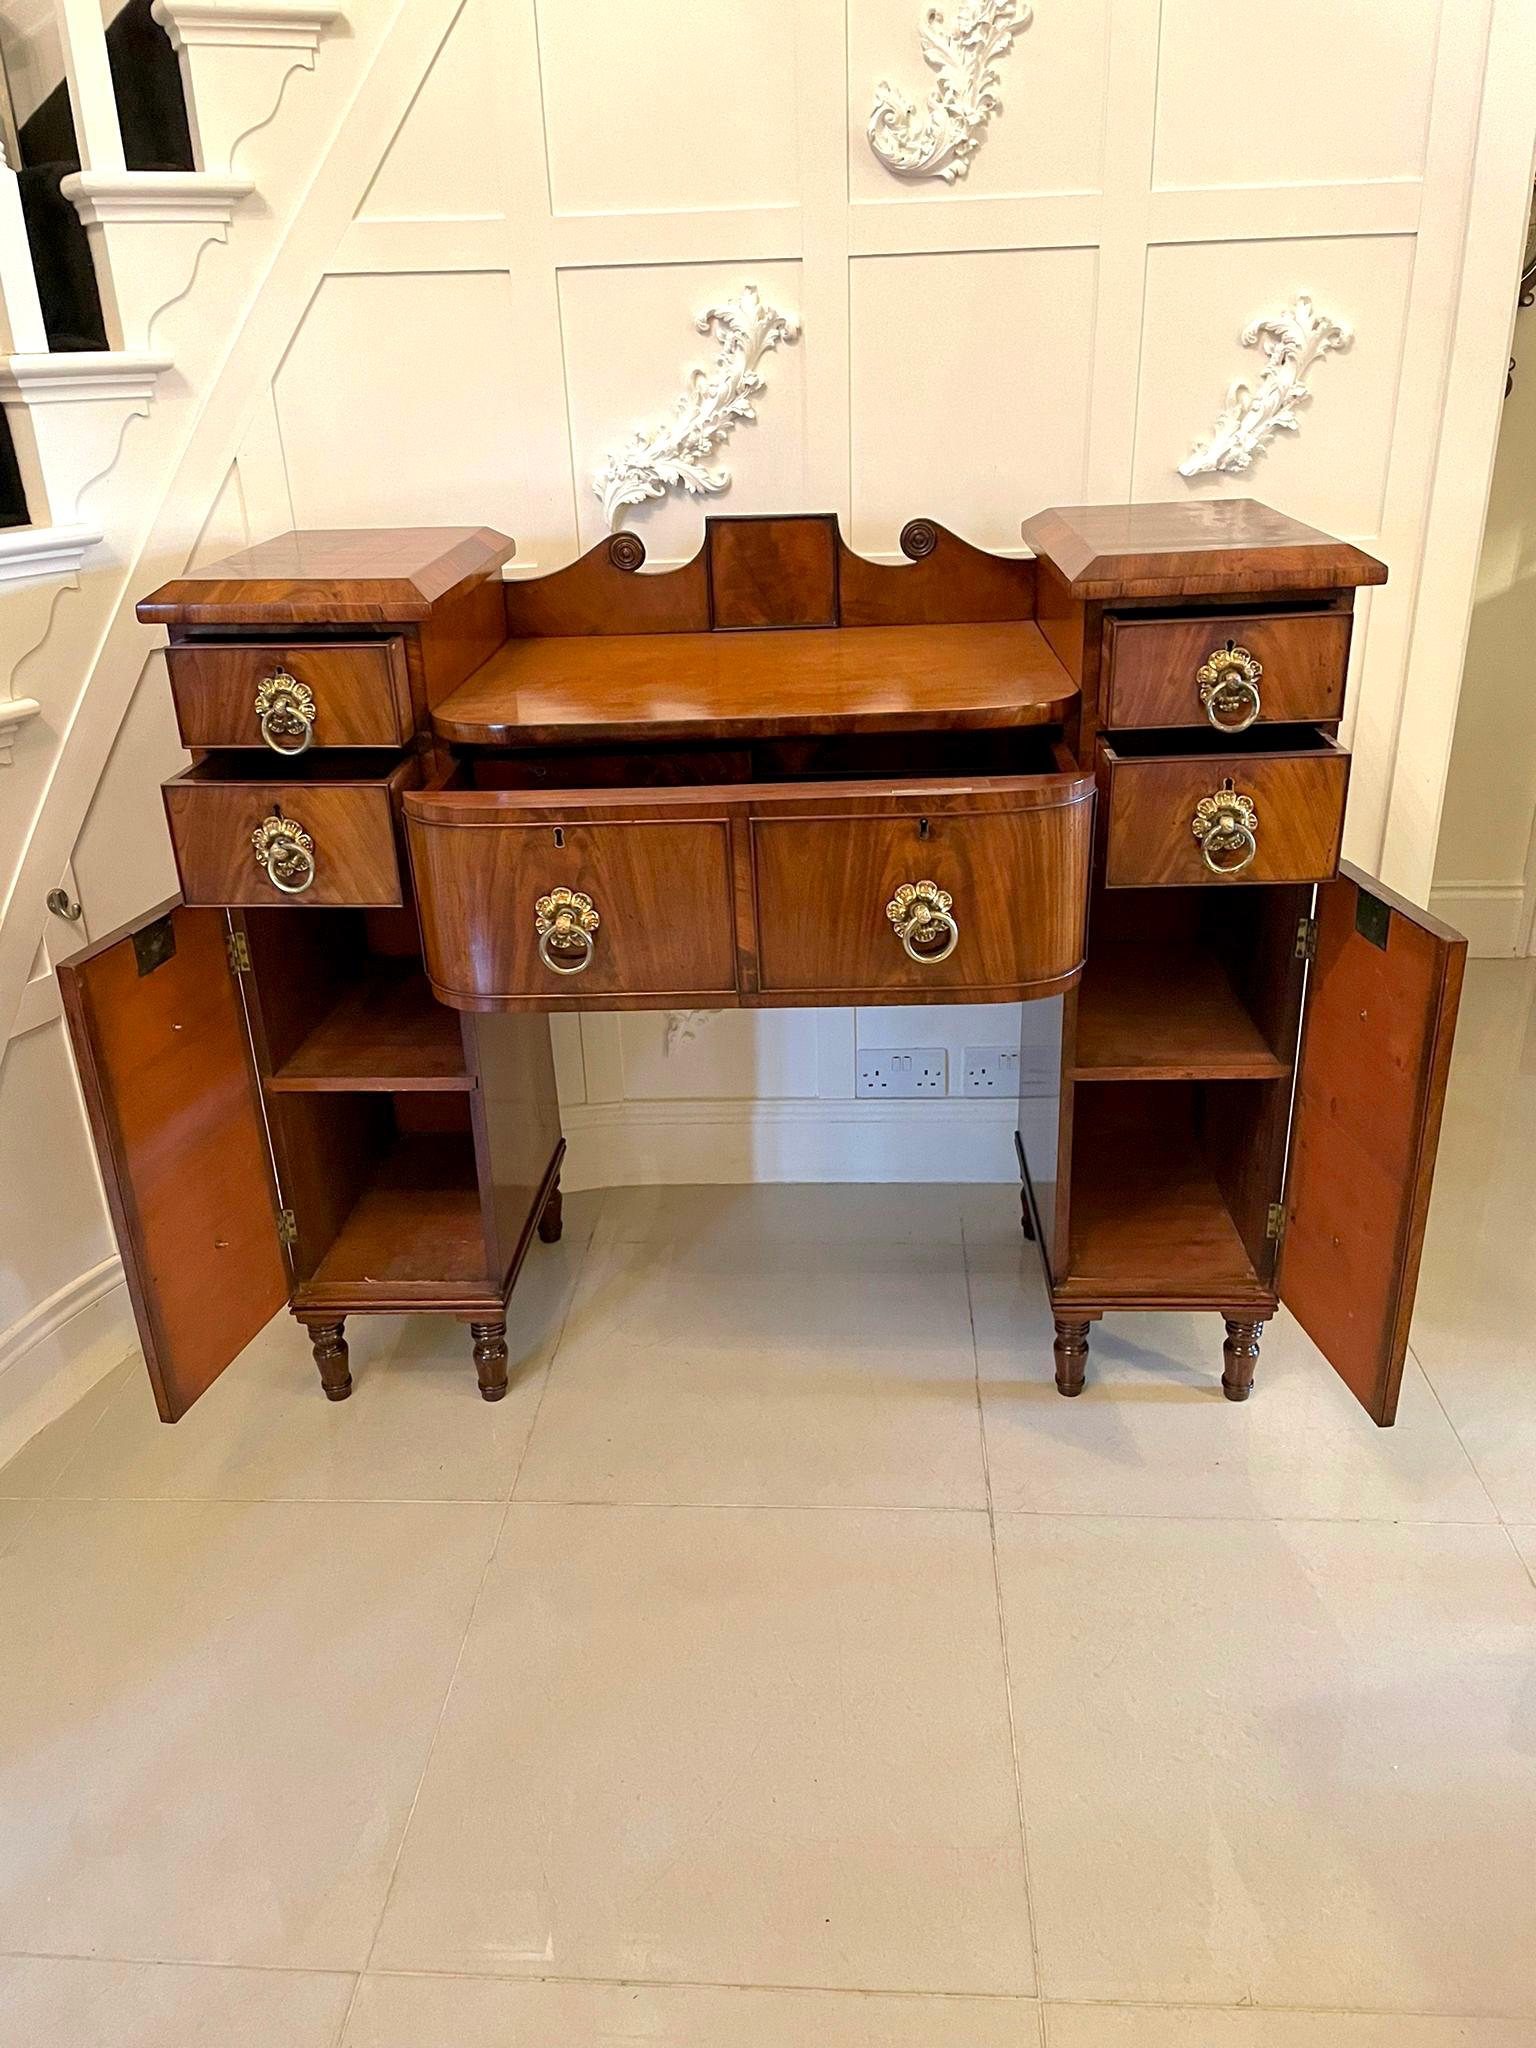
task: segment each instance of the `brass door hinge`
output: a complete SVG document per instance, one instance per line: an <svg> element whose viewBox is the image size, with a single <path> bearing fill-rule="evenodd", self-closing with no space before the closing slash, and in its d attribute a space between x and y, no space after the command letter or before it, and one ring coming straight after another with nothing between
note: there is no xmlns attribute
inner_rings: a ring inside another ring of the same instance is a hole
<svg viewBox="0 0 1536 2048"><path fill-rule="evenodd" d="M279 1210L277 1230L280 1244L286 1248L292 1248L297 1243L298 1229L294 1210L288 1206Z"/></svg>
<svg viewBox="0 0 1536 2048"><path fill-rule="evenodd" d="M1266 1238L1279 1243L1283 1238L1285 1227L1285 1213L1283 1203L1276 1202L1268 1206L1266 1217Z"/></svg>
<svg viewBox="0 0 1536 2048"><path fill-rule="evenodd" d="M1315 959L1317 940L1317 923L1315 918L1303 915L1298 921L1294 951L1297 958L1309 962Z"/></svg>
<svg viewBox="0 0 1536 2048"><path fill-rule="evenodd" d="M231 931L226 934L226 950L231 971L238 974L251 972L252 963L247 936L244 932Z"/></svg>

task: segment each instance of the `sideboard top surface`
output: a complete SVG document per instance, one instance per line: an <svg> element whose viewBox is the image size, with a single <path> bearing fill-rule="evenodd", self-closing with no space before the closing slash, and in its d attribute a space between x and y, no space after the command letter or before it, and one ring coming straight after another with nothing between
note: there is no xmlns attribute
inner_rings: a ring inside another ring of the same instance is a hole
<svg viewBox="0 0 1536 2048"><path fill-rule="evenodd" d="M438 736L460 745L524 745L597 739L748 738L797 733L966 729L1059 723L1078 697L1075 685L1033 622L905 626L509 640L433 711Z"/></svg>
<svg viewBox="0 0 1536 2048"><path fill-rule="evenodd" d="M436 604L465 581L497 569L515 554L515 542L490 528L421 527L368 529L317 529L286 532L163 585L137 605L140 620L179 628L227 625L402 624L426 618Z"/></svg>
<svg viewBox="0 0 1536 2048"><path fill-rule="evenodd" d="M1386 582L1386 566L1356 547L1247 498L1214 498L1160 503L1051 508L1023 521L1020 533L1037 556L1048 558L1077 600L1162 599L1242 593L1333 590Z"/></svg>

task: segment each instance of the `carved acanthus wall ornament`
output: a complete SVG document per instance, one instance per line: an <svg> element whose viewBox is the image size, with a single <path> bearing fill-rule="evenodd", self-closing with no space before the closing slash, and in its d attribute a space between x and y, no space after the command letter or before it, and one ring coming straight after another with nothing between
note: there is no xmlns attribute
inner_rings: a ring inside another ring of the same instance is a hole
<svg viewBox="0 0 1536 2048"><path fill-rule="evenodd" d="M609 451L594 477L594 488L611 527L625 507L664 497L669 488L679 488L693 496L719 495L730 486L730 471L706 466L707 459L740 421L755 421L754 399L766 386L758 366L767 352L799 338L799 321L767 304L749 283L734 300L706 309L695 322L700 333L713 335L720 346L712 367L695 366L671 417L651 428L638 430L624 446Z"/></svg>
<svg viewBox="0 0 1536 2048"><path fill-rule="evenodd" d="M1262 346L1268 365L1255 386L1240 377L1229 386L1225 408L1218 418L1209 441L1200 443L1178 470L1186 479L1213 472L1236 473L1247 469L1277 431L1300 431L1296 408L1311 397L1305 378L1326 354L1348 348L1354 337L1350 327L1316 311L1311 297L1298 294L1291 308L1251 323L1240 336L1243 347Z"/></svg>
<svg viewBox="0 0 1536 2048"><path fill-rule="evenodd" d="M890 171L902 177L938 177L951 184L965 177L993 114L1002 111L996 62L1008 54L1015 36L1029 26L1033 13L1026 0L963 0L949 29L939 8L928 8L920 32L922 55L937 77L924 109L886 81L879 82L867 132L871 149Z"/></svg>
<svg viewBox="0 0 1536 2048"><path fill-rule="evenodd" d="M669 1010L664 1013L665 1024L663 1048L663 1057L670 1057L677 1046L696 1040L702 1028L719 1015L718 1010Z"/></svg>

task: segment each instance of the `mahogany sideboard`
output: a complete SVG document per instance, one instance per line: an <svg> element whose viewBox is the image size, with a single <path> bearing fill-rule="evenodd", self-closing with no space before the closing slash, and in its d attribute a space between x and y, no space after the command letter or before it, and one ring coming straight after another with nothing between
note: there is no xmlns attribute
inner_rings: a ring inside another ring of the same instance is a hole
<svg viewBox="0 0 1536 2048"><path fill-rule="evenodd" d="M1081 1391L1091 1323L1113 1309L1213 1309L1225 1319L1224 1393L1248 1397L1264 1322L1285 1301L1378 1424L1395 1416L1465 953L1464 940L1339 860L1350 757L1339 741L1356 588L1386 579L1379 561L1247 499L1050 510L1022 525L1033 559L989 556L926 520L904 529L900 564L873 564L847 549L831 515L711 519L692 563L651 575L638 536L621 532L556 574L504 581L513 542L487 529L292 532L163 586L138 611L169 630L168 677L191 766L163 790L181 896L60 968L65 1002L145 1354L162 1416L175 1421L283 1303L308 1327L326 1395L350 1393L344 1320L362 1312L434 1311L468 1322L484 1397L506 1392L505 1304L533 1235L559 1235L561 1138L547 1019L552 1010L1061 1000L1056 1143L1021 1153L1024 1231L1037 1241L1054 1310L1057 1387Z"/></svg>

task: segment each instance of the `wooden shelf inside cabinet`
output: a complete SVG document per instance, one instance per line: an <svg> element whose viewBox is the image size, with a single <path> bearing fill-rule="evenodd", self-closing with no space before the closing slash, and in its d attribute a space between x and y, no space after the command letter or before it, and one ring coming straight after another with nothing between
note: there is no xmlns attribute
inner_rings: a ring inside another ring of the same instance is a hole
<svg viewBox="0 0 1536 2048"><path fill-rule="evenodd" d="M433 711L438 736L458 745L523 746L606 740L750 738L867 731L933 731L1059 723L1077 697L1076 687L1033 622L710 632L509 640Z"/></svg>
<svg viewBox="0 0 1536 2048"><path fill-rule="evenodd" d="M1068 1269L1052 1290L1058 1310L1076 1300L1097 1306L1240 1306L1273 1300L1273 1291L1260 1280L1194 1126L1186 1111L1150 1118L1139 1103L1121 1108L1095 1089L1103 1109L1091 1119L1097 1128L1080 1136L1073 1154Z"/></svg>
<svg viewBox="0 0 1536 2048"><path fill-rule="evenodd" d="M420 970L399 971L382 968L348 990L266 1083L273 1093L356 1092L391 1093L469 1091L475 1084L467 1069L460 1017L437 1002Z"/></svg>
<svg viewBox="0 0 1536 2048"><path fill-rule="evenodd" d="M401 1135L384 1155L313 1274L297 1291L296 1303L343 1288L363 1293L371 1286L388 1296L408 1291L424 1302L486 1284L486 1247L473 1149L467 1133L419 1134Z"/></svg>
<svg viewBox="0 0 1536 2048"><path fill-rule="evenodd" d="M1079 993L1075 1055L1068 1072L1072 1079L1090 1081L1225 1079L1283 1079L1291 1068L1278 1058L1237 994L1219 959L1198 947L1110 945L1091 955Z"/></svg>

